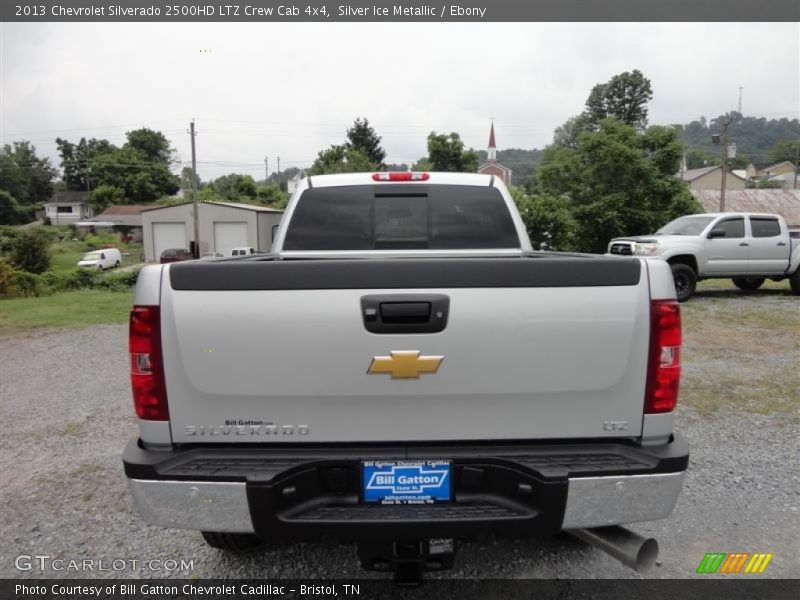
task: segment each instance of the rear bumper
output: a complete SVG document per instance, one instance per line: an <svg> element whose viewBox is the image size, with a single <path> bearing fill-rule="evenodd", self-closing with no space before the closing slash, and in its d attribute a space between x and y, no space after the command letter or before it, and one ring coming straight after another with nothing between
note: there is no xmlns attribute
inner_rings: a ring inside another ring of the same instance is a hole
<svg viewBox="0 0 800 600"><path fill-rule="evenodd" d="M145 450L135 439L126 446L124 461L132 495L146 523L158 526L211 531L250 532L274 540L314 540L333 538L343 541L373 541L444 537L465 538L488 534L504 537L550 536L562 529L593 527L653 520L666 517L673 509L681 489L688 460L688 447L683 437L675 436L667 445L642 448L621 443L482 445L427 447L365 447L339 446L307 448L197 448L169 451ZM431 505L377 506L360 503L359 470L362 459L452 459L454 502Z"/></svg>

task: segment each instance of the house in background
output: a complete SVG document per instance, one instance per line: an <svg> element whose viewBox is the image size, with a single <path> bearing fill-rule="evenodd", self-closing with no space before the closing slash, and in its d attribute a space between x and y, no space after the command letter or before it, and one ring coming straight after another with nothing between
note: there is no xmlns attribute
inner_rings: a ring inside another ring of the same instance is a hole
<svg viewBox="0 0 800 600"><path fill-rule="evenodd" d="M745 190L726 190L725 208L726 212L748 212L777 214L783 217L790 228L800 228L800 190L762 189L747 189ZM712 213L719 212L720 190L690 190L692 194L701 204L705 212Z"/></svg>
<svg viewBox="0 0 800 600"><path fill-rule="evenodd" d="M720 190L721 186L722 170L721 166L713 166L702 168L683 170L676 175L689 185L690 190ZM746 188L746 180L733 172L729 170L726 177L726 189L736 190Z"/></svg>
<svg viewBox="0 0 800 600"><path fill-rule="evenodd" d="M299 185L300 181L307 176L305 170L300 170L291 178L287 182L287 192L291 195L293 195Z"/></svg>
<svg viewBox="0 0 800 600"><path fill-rule="evenodd" d="M497 153L494 128L492 123L490 130L489 142L487 149L487 162L481 165L478 169L478 173L493 175L501 179L507 186L511 185L512 170L509 168L497 162Z"/></svg>
<svg viewBox="0 0 800 600"><path fill-rule="evenodd" d="M56 225L61 225L74 224L79 221L93 216L93 211L91 207L88 203L88 192L68 191L58 191L53 194L50 201L44 204L44 217L50 220L51 224Z"/></svg>
<svg viewBox="0 0 800 600"><path fill-rule="evenodd" d="M747 173L747 178L752 179L773 177L779 175L790 174L794 174L795 170L795 165L789 161L781 161L776 163L749 163L746 169Z"/></svg>
<svg viewBox="0 0 800 600"><path fill-rule="evenodd" d="M766 181L767 181L770 187L789 189L795 187L800 178L797 177L795 173L784 173L768 177Z"/></svg>
<svg viewBox="0 0 800 600"><path fill-rule="evenodd" d="M153 205L121 205L110 207L94 217L76 222L79 235L98 230L117 232L125 236L129 235L131 240L139 242L143 241L143 222L142 211L157 207Z"/></svg>

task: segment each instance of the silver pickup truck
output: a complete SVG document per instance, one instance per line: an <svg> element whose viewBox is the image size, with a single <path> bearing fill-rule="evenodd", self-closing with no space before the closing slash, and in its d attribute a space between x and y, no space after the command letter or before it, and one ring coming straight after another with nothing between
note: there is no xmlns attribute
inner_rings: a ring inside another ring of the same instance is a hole
<svg viewBox="0 0 800 600"><path fill-rule="evenodd" d="M739 289L752 291L758 289L767 278L777 281L788 279L793 292L800 295L800 241L788 228L783 218L779 215L759 213L715 213L683 216L667 224L652 235L616 238L609 243L608 254L657 257L670 263L679 302L684 302L693 296L697 281L712 278L730 278Z"/></svg>
<svg viewBox="0 0 800 600"><path fill-rule="evenodd" d="M414 580L425 570L451 567L458 540L482 536L515 537L548 536L567 529L636 568L653 564L658 545L618 525L669 516L680 493L688 460L688 444L672 428L680 375L680 315L669 266L661 260L534 252L507 188L493 176L449 173L380 173L315 176L304 179L290 202L269 254L144 267L139 276L130 323L131 380L140 433L124 450L124 466L136 504L145 520L152 525L200 530L210 546L238 551L273 542L331 539L357 543L362 566Z"/></svg>

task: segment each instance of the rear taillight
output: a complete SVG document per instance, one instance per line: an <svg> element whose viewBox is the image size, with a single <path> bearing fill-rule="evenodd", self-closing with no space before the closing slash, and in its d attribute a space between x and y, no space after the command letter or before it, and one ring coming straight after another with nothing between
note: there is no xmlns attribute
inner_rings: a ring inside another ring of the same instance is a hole
<svg viewBox="0 0 800 600"><path fill-rule="evenodd" d="M371 176L374 181L427 181L430 177L429 173L423 172L411 172L408 171L404 172L385 172L375 173Z"/></svg>
<svg viewBox="0 0 800 600"><path fill-rule="evenodd" d="M129 338L129 347L131 366L131 382L135 412L139 418L149 420L168 421L169 417L164 378L160 331L160 312L158 306L134 306L130 315Z"/></svg>
<svg viewBox="0 0 800 600"><path fill-rule="evenodd" d="M677 403L681 370L680 363L680 348L682 340L680 310L678 302L674 300L652 300L651 307L650 343L644 413L649 414L673 411Z"/></svg>

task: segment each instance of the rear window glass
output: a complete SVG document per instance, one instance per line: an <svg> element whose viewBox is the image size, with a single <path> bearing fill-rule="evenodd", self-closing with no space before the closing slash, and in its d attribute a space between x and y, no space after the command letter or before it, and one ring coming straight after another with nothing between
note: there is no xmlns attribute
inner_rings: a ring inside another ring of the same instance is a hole
<svg viewBox="0 0 800 600"><path fill-rule="evenodd" d="M753 237L772 237L779 236L781 232L777 219L765 218L751 218L751 228Z"/></svg>
<svg viewBox="0 0 800 600"><path fill-rule="evenodd" d="M383 186L345 186L310 189L303 193L292 216L284 243L284 250L351 250L520 248L520 243L510 213L499 190L485 186L456 186L387 185Z"/></svg>

